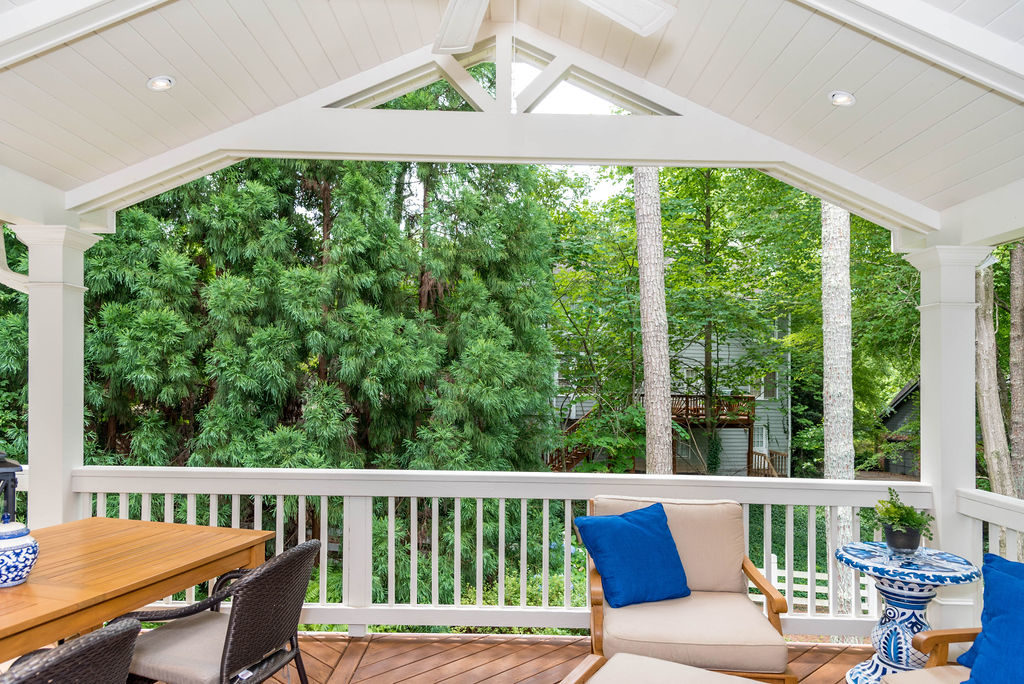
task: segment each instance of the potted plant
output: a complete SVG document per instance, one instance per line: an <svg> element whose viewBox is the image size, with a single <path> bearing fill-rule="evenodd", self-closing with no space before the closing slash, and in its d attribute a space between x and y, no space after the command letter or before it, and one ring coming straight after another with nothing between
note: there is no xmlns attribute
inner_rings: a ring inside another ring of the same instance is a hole
<svg viewBox="0 0 1024 684"><path fill-rule="evenodd" d="M898 555L914 554L919 547L922 536L930 540L932 535L929 525L934 520L933 516L903 503L894 489L889 487L889 499L880 499L874 507L873 516L883 527L886 543L891 553Z"/></svg>

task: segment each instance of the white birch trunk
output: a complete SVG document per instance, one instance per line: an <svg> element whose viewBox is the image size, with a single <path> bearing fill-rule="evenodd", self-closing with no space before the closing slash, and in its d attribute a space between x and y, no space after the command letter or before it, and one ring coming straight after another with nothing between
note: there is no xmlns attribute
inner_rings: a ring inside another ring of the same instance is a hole
<svg viewBox="0 0 1024 684"><path fill-rule="evenodd" d="M654 167L638 167L634 167L634 191L636 214L640 304L644 375L644 404L646 419L646 472L654 474L671 474L673 469L671 397L664 273L664 261L660 205L659 170Z"/></svg>
<svg viewBox="0 0 1024 684"><path fill-rule="evenodd" d="M977 407L983 442L985 459L992 492L1015 497L1015 492L1009 459L1010 454L999 394L997 352L993 315L994 297L992 268L981 268L976 273L976 292L978 303L976 311L976 375Z"/></svg>
<svg viewBox="0 0 1024 684"><path fill-rule="evenodd" d="M821 204L822 244L823 407L824 447L824 477L831 479L854 479L852 360L852 315L850 273L850 216L848 212L823 200ZM853 609L852 593L853 589L852 572L835 560L834 550L852 541L852 508L837 508L836 537L828 539L828 556L834 580L829 589L837 593L835 605L839 614L851 614ZM847 643L847 637L833 637L834 642Z"/></svg>
<svg viewBox="0 0 1024 684"><path fill-rule="evenodd" d="M1010 415L1010 434L1009 438L1011 471L1017 497L1024 498L1024 242L1018 242L1011 251L1010 275L1010 316L1011 320L1009 353L1010 397L1009 401Z"/></svg>

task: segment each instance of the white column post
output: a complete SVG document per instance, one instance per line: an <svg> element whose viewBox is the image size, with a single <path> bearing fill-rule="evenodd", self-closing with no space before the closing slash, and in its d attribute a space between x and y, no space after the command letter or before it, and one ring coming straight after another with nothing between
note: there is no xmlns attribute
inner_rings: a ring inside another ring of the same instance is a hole
<svg viewBox="0 0 1024 684"><path fill-rule="evenodd" d="M18 239L27 245L29 257L28 292L28 454L32 483L28 507L28 526L37 528L77 519L82 513L71 487L71 469L83 465L84 376L84 251L100 240L99 236L66 226L17 225L13 227Z"/></svg>
<svg viewBox="0 0 1024 684"><path fill-rule="evenodd" d="M987 247L935 246L914 251L904 257L921 272L920 333L920 361L921 481L933 486L936 539L930 544L980 563L982 552L980 523L957 512L956 489L973 489L975 485L976 410L975 405L975 269L992 250ZM928 613L934 628L965 627L976 624L980 614L980 594L975 586L942 589Z"/></svg>

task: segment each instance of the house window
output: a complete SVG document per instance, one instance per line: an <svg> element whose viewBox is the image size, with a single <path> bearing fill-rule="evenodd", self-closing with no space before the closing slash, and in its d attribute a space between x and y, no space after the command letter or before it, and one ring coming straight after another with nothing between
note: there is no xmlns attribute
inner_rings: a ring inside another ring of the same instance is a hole
<svg viewBox="0 0 1024 684"><path fill-rule="evenodd" d="M767 374L762 378L761 383L760 391L756 398L760 399L778 399L778 393L777 372L772 372Z"/></svg>
<svg viewBox="0 0 1024 684"><path fill-rule="evenodd" d="M767 453L768 449L768 429L766 425L756 425L754 428L754 450L763 453Z"/></svg>

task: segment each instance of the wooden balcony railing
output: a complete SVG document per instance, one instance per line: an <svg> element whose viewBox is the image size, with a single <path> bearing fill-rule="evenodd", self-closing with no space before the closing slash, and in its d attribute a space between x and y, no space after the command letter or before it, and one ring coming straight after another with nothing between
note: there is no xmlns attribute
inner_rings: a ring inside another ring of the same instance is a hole
<svg viewBox="0 0 1024 684"><path fill-rule="evenodd" d="M715 418L717 423L721 425L734 424L738 425L752 423L755 412L756 398L751 395L718 395L713 398L711 409L711 416ZM704 395L696 394L683 394L673 393L671 396L673 417L677 422L690 423L700 422L706 420L708 416L707 403ZM644 403L644 394L639 394L640 404Z"/></svg>
<svg viewBox="0 0 1024 684"><path fill-rule="evenodd" d="M861 610L852 616L834 614L828 579L838 568L825 570L818 562L828 557L828 534L817 533L818 525L794 525L794 519L821 519L831 506L868 507L887 495L887 486L893 483L906 503L922 509L932 509L932 490L927 484L862 481L772 480L724 477L420 471L114 467L87 467L72 470L72 488L81 501L83 514L275 530L275 539L267 548L274 554L313 535L329 542L321 547L320 566L330 571L316 573L311 601L304 606L303 623L346 624L355 635L367 624L586 628L589 619L585 576L586 553L573 536L572 517L586 513L586 499L599 494L690 499L732 499L743 503L748 553L763 568L776 568L773 578L794 606L782 622L787 633L868 635L878 616L870 584L857 581L854 599Z"/></svg>
<svg viewBox="0 0 1024 684"><path fill-rule="evenodd" d="M766 453L754 451L751 457L751 464L749 469L748 476L761 477L789 477L788 460L788 453L771 450Z"/></svg>

